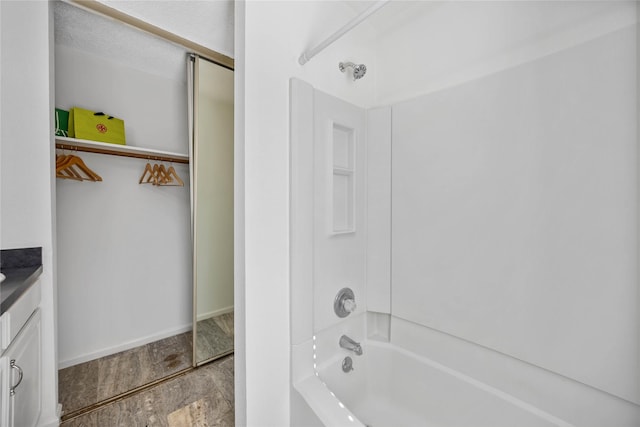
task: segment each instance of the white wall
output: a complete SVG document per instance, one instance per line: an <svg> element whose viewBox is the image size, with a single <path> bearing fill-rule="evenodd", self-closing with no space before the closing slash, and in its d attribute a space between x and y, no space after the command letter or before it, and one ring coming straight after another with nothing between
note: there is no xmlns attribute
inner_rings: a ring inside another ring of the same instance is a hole
<svg viewBox="0 0 640 427"><path fill-rule="evenodd" d="M53 186L51 171L53 165L52 130L50 101L53 93L51 74L53 67L50 56L50 44L52 29L49 2L0 2L0 77L0 91L2 95L0 103L0 145L1 149L0 178L0 225L1 233L0 248L13 248L43 246L43 273L40 279L42 287L41 309L42 313L42 410L39 425L57 425L56 283L55 279L54 230Z"/></svg>
<svg viewBox="0 0 640 427"><path fill-rule="evenodd" d="M61 368L190 329L192 314L192 279L188 166L173 164L185 183L185 187L159 187L137 184L147 161L138 159L82 153L83 160L104 179L100 183L91 183L57 179L57 207L59 310L60 333L59 350ZM56 106L66 109L77 106L105 112L124 119L128 145L185 153L188 149L186 80L172 80L160 74L156 75L134 69L108 58L56 45Z"/></svg>
<svg viewBox="0 0 640 427"><path fill-rule="evenodd" d="M636 403L640 403L640 386L637 281L637 198L636 27L632 25L531 62L422 97L393 105L393 173L392 314L517 358Z"/></svg>
<svg viewBox="0 0 640 427"><path fill-rule="evenodd" d="M234 25L234 49L235 53L234 86L234 249L234 375L235 420L236 424L242 426L247 425L247 405L246 398L247 394L246 369L246 303L245 236L245 152L245 85L244 81L245 63L245 1L237 1L234 7L235 18Z"/></svg>
<svg viewBox="0 0 640 427"><path fill-rule="evenodd" d="M186 57L177 52L184 62L184 72L176 78L169 78L161 74L160 69L156 74L130 67L123 61L116 62L98 52L90 53L56 44L56 107L66 109L77 107L104 112L124 120L127 145L184 153L188 152L187 112Z"/></svg>
<svg viewBox="0 0 640 427"><path fill-rule="evenodd" d="M358 105L366 105L373 101L373 73L354 84L347 75L338 72L338 62L346 60L374 64L371 49L362 48L356 34L347 36L319 55L303 67L298 65L297 59L304 49L311 47L350 19L354 12L338 2L308 2L246 2L236 11L245 14L236 18L244 24L244 37L235 58L243 67L237 69L244 94L236 118L244 122L244 138L236 131L236 142L244 146L245 252L246 346L246 425L267 425L280 426L289 424L289 353L290 349L289 300L289 108L288 87L290 76L313 82L316 87Z"/></svg>

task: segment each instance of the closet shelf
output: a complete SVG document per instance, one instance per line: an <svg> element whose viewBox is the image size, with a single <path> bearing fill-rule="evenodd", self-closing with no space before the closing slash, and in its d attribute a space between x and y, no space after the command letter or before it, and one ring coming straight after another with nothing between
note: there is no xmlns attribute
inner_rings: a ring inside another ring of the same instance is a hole
<svg viewBox="0 0 640 427"><path fill-rule="evenodd" d="M56 144L56 148L70 150L129 157L160 161L189 164L189 157L187 154L176 153L152 149L130 146L107 143L65 137L55 136Z"/></svg>

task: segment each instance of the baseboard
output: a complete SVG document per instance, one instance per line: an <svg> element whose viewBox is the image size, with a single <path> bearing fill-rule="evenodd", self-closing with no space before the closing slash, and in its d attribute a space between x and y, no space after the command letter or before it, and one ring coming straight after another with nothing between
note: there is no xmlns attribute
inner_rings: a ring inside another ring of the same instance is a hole
<svg viewBox="0 0 640 427"><path fill-rule="evenodd" d="M129 341L115 346L104 348L100 350L82 355L74 358L59 361L58 365L58 369L62 369L99 358L121 352L156 341L176 335L192 330L192 323L178 328L167 330L151 335L139 338L139 339Z"/></svg>
<svg viewBox="0 0 640 427"><path fill-rule="evenodd" d="M59 427L60 423L60 419L58 418L52 418L54 419L50 419L47 421L39 420L37 426L40 427Z"/></svg>
<svg viewBox="0 0 640 427"><path fill-rule="evenodd" d="M197 321L200 321L205 320L209 318L229 313L234 311L234 305L216 310L201 314L197 316Z"/></svg>

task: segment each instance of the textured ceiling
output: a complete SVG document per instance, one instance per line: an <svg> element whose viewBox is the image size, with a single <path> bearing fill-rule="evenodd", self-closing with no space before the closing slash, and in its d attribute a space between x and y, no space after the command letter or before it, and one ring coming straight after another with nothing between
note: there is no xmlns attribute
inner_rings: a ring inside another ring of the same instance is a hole
<svg viewBox="0 0 640 427"><path fill-rule="evenodd" d="M186 80L186 49L160 38L124 24L120 22L82 9L64 2L56 1L54 5L54 15L55 43L91 54L107 57L112 61L122 63L138 70L176 80Z"/></svg>
<svg viewBox="0 0 640 427"><path fill-rule="evenodd" d="M100 2L129 15L171 32L230 57L234 58L234 2L230 0L148 0L144 1L138 0L133 1L129 0L99 0Z"/></svg>

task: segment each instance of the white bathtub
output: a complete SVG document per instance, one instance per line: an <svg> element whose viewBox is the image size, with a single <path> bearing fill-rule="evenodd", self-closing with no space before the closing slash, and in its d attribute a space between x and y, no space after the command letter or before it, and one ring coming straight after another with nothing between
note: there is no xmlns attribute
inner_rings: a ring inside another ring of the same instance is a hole
<svg viewBox="0 0 640 427"><path fill-rule="evenodd" d="M355 369L347 374L342 371L342 359L350 353L342 349L323 363L319 363L315 372L294 385L325 426L418 427L527 427L572 426L569 423L498 390L435 362L389 344L370 340L363 344L364 352L362 356L351 355Z"/></svg>

